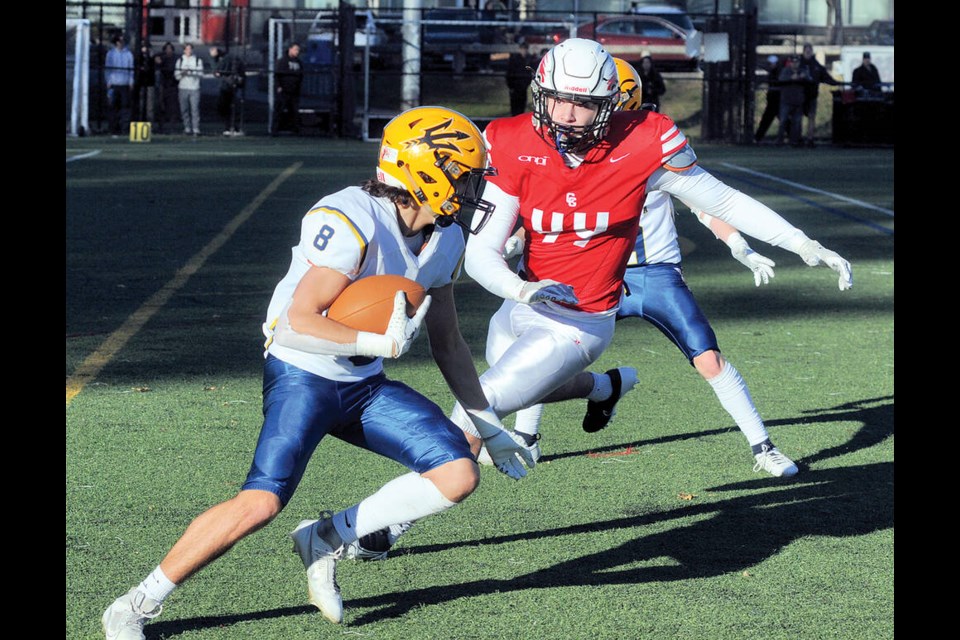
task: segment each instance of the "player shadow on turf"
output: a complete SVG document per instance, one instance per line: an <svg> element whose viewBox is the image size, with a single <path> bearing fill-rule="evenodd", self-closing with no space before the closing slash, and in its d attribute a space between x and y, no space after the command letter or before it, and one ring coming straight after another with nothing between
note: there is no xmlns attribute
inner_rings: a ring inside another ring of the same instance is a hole
<svg viewBox="0 0 960 640"><path fill-rule="evenodd" d="M484 580L405 591L345 601L348 612L370 607L374 609L346 621L351 627L397 618L426 605L440 604L466 598L534 589L552 589L568 586L598 586L686 580L739 574L745 579L763 575L764 569L756 567L798 539L811 536L860 536L893 527L893 462L886 462L807 472L799 481L772 486L768 477L706 489L701 501L666 511L563 528L475 540L466 540L450 545L434 545L429 549L439 551L449 547L498 544L549 537L600 534L616 529L639 528L678 519L703 518L695 523L637 537L619 546L564 562L507 580ZM714 492L755 490L767 490L757 494L708 502ZM749 543L745 540L744 532L749 532Z"/></svg>
<svg viewBox="0 0 960 640"><path fill-rule="evenodd" d="M533 545L546 538L598 535L617 530L637 529L636 537L620 545L505 580L483 579L353 599L345 599L347 629L400 617L429 605L440 605L460 599L534 589L662 582L740 575L744 580L763 576L766 569L758 566L798 539L814 536L846 537L861 536L893 527L893 462L878 463L810 471L786 483L760 478L705 489L697 500L669 510L551 529L403 549L402 553L432 553L472 546L524 542ZM144 629L147 639L169 638L183 632L293 615L318 616L318 624L324 624L314 606L296 606L232 615L191 618L150 624ZM723 492L758 491L747 495L724 499ZM662 531L662 523L698 520ZM657 526L658 532L645 535L644 528ZM547 557L530 550L530 558Z"/></svg>
<svg viewBox="0 0 960 640"><path fill-rule="evenodd" d="M149 640L163 640L177 636L178 634L210 628L221 627L228 627L238 623L297 615L306 615L318 613L316 607L310 605L285 607L240 614L198 617L173 620L160 621L146 625L143 631L145 637Z"/></svg>
<svg viewBox="0 0 960 640"><path fill-rule="evenodd" d="M795 461L802 470L817 462L867 448L878 444L894 433L894 410L893 395L877 397L853 401L828 408L804 411L802 417L764 421L767 428L792 426L822 423L858 422L862 425L846 443L832 447ZM729 427L684 433L595 448L585 451L574 451L542 456L539 462L552 462L561 459L586 455L603 455L646 446L651 446L728 433L739 433L739 428ZM617 422L612 422L609 428L616 428Z"/></svg>

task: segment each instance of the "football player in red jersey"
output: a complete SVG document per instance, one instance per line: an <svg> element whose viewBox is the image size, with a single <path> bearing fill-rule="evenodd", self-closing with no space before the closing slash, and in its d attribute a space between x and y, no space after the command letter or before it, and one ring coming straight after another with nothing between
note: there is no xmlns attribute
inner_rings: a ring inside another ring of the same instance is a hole
<svg viewBox="0 0 960 640"><path fill-rule="evenodd" d="M678 347L690 363L710 385L721 404L738 426L749 444L755 460L753 472L765 471L775 476L792 476L799 468L774 445L754 404L746 384L738 370L721 355L716 334L683 278L679 243L672 197L663 191L648 191L640 221L640 230L626 268L624 292L616 320L632 317L643 318L655 326ZM756 287L767 283L773 276L774 262L752 250L748 243L734 227L701 211L694 211L699 220L730 247L732 255L753 272ZM615 58L622 96L617 110L650 109L656 111L656 105L639 103L641 79L631 65L620 58ZM515 431L529 441L539 433L543 404L538 404L517 411ZM507 259L522 253L524 233L521 228L506 242L503 255ZM491 464L492 460L481 451L478 462Z"/></svg>
<svg viewBox="0 0 960 640"><path fill-rule="evenodd" d="M490 176L483 196L497 205L487 224L468 240L465 263L468 275L505 301L490 321L486 355L490 367L480 378L492 408L502 417L537 402L582 397L590 399L582 427L591 432L606 426L619 399L636 383L635 369L622 368L598 375L584 370L601 355L611 339L626 267L634 248L647 191L661 190L736 227L745 234L798 254L809 265L825 264L838 272L841 291L853 285L849 262L808 237L764 204L725 184L697 165L697 157L684 135L668 116L648 110L616 111L621 97L615 60L595 41L573 38L551 48L541 60L533 80L534 112L492 121L484 132L496 176ZM502 249L519 222L526 235L522 267L516 274L503 259ZM472 429L459 405L451 416L466 432Z"/></svg>

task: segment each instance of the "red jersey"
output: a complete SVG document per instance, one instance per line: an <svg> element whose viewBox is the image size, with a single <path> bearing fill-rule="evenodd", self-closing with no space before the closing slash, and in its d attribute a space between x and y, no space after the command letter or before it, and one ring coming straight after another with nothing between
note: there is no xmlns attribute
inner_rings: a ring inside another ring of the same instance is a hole
<svg viewBox="0 0 960 640"><path fill-rule="evenodd" d="M687 140L668 116L643 110L615 112L611 117L609 130L604 139L587 153L578 168L567 167L558 151L541 138L532 125L530 113L492 121L485 129L491 163L499 173L487 178L508 194L519 197L519 216L526 233L523 262L527 281L555 280L572 286L580 302L572 308L590 312L606 311L618 305L627 261L634 248L648 177L671 157L687 145Z"/></svg>

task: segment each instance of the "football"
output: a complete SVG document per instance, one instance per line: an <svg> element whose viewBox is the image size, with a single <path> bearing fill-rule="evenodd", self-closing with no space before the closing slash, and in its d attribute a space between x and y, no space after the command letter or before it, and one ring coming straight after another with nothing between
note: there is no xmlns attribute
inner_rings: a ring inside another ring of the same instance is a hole
<svg viewBox="0 0 960 640"><path fill-rule="evenodd" d="M362 278L347 286L328 309L327 317L356 330L382 334L386 331L392 311L396 292L402 290L406 292L408 302L407 315L411 318L425 298L425 289L418 283L405 277L396 275L375 275Z"/></svg>

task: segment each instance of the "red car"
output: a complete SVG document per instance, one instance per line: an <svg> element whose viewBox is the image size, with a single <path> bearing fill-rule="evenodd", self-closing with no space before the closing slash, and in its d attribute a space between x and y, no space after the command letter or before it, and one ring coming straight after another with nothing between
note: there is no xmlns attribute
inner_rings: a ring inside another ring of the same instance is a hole
<svg viewBox="0 0 960 640"><path fill-rule="evenodd" d="M668 20L650 15L634 15L601 16L596 21L580 25L577 30L577 37L592 39L600 43L611 55L624 59L637 67L642 56L650 54L659 69L696 70L699 64L699 53L694 46L688 51L688 34L680 27ZM553 40L557 43L568 38L568 33L556 33Z"/></svg>

